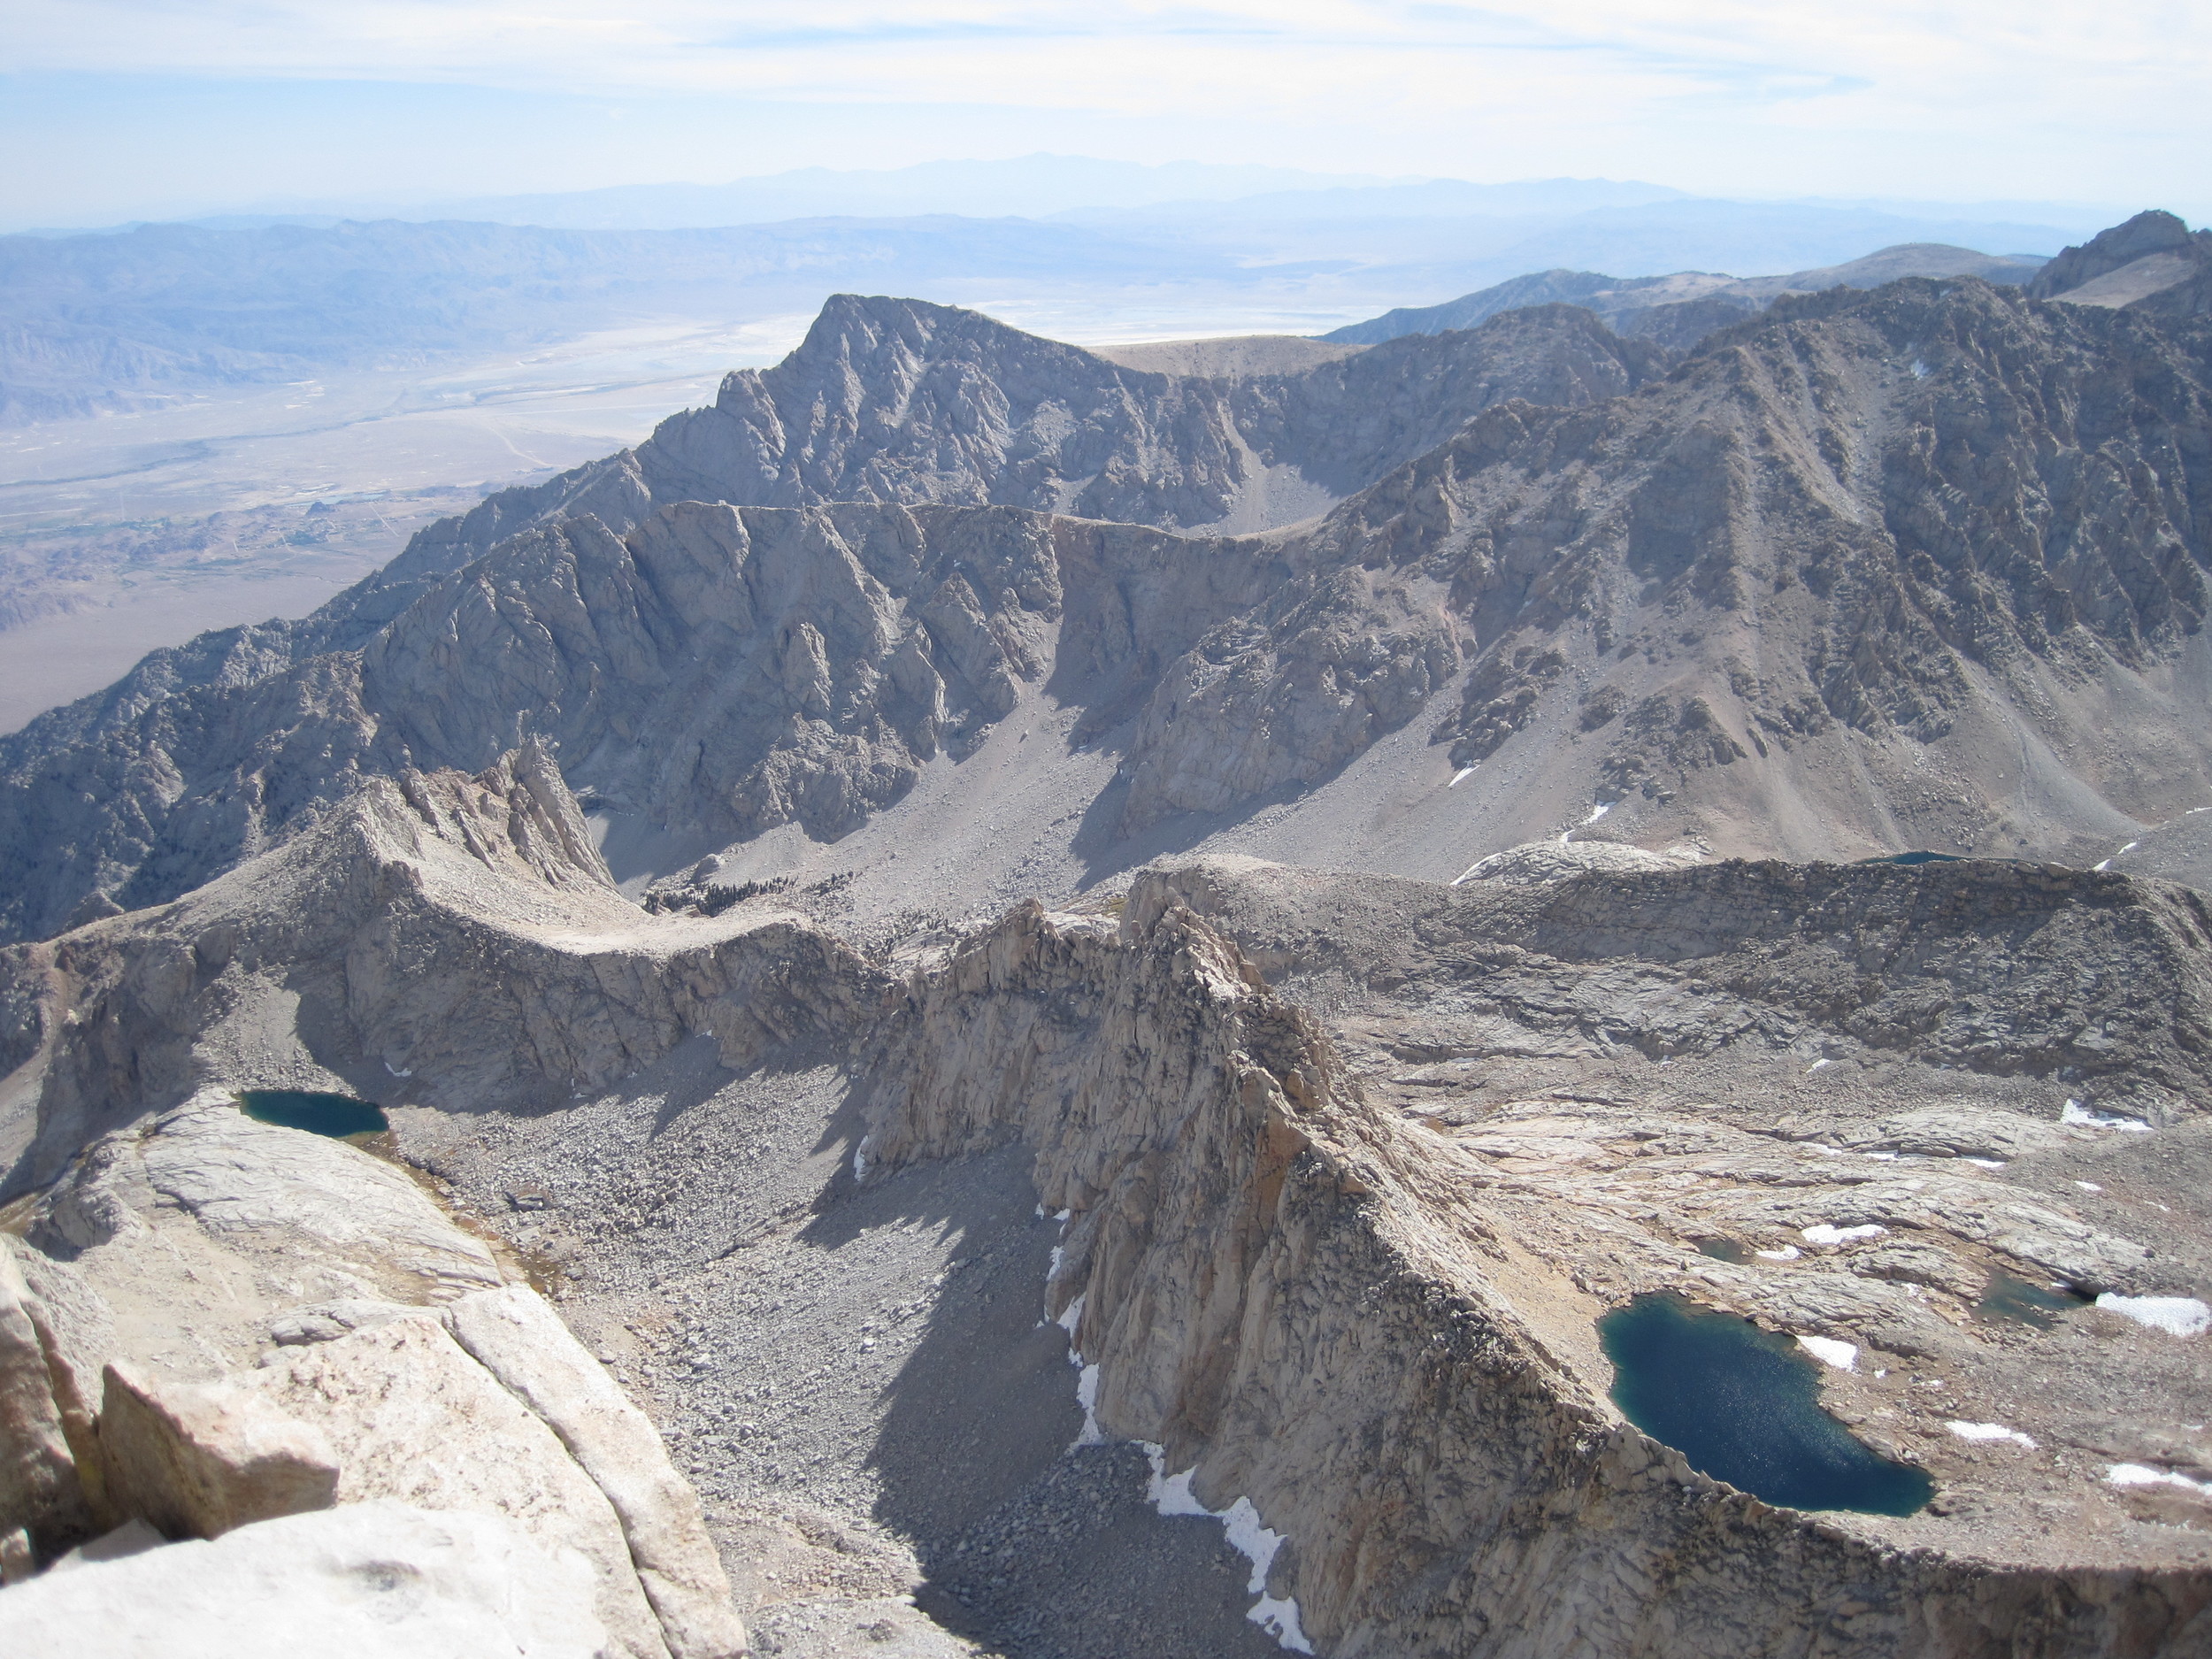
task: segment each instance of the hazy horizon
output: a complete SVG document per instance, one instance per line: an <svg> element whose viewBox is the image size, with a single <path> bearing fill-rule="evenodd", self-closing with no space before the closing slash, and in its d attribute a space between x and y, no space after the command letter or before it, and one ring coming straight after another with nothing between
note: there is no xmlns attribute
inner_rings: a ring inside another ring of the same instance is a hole
<svg viewBox="0 0 2212 1659"><path fill-rule="evenodd" d="M893 8L830 0L796 26L775 5L654 0L609 15L566 0L521 16L474 1L373 0L341 11L301 4L164 5L146 0L27 0L12 9L0 134L36 165L14 169L0 199L0 222L20 228L255 211L279 202L419 202L764 179L804 167L845 171L1052 152L1150 165L1184 162L1397 179L1647 179L1692 195L1755 201L1832 199L2152 204L2201 218L2212 116L2196 92L2212 65L2212 19L2166 8L1969 4L1934 14L1890 0L1860 8L1847 31L1810 9L1702 5L1655 17L1624 4L1468 7L1367 0L1062 7L997 0Z"/></svg>
<svg viewBox="0 0 2212 1659"><path fill-rule="evenodd" d="M1179 159L1156 164L1037 150L1018 156L944 157L901 166L838 168L812 165L718 179L651 179L565 190L334 196L276 195L250 199L172 204L170 209L112 218L93 210L33 223L0 219L0 234L113 231L157 223L408 221L446 219L580 228L703 228L820 217L1057 217L1218 203L1280 206L1285 216L1307 217L1337 201L1407 217L1567 213L1602 206L1703 201L1893 213L1901 218L2042 220L2083 234L2160 202L1997 198L1970 200L1892 194L1839 196L1690 191L1656 180L1558 175L1485 180L1440 174L1388 177ZM1408 199L1437 189L1498 198L1479 206ZM736 215L711 210L742 198ZM1571 202L1578 192L1592 196L1586 208ZM2207 215L2173 207L2193 222Z"/></svg>

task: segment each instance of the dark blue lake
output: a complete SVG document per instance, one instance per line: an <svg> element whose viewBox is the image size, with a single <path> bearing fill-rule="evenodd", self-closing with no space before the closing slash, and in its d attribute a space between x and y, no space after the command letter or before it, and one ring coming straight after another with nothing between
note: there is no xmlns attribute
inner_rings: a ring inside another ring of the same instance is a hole
<svg viewBox="0 0 2212 1659"><path fill-rule="evenodd" d="M1933 1483L1924 1471L1878 1456L1818 1406L1819 1371L1791 1339L1671 1294L1647 1294L1602 1317L1598 1326L1603 1349L1617 1371L1611 1398L1635 1427L1680 1451L1694 1468L1774 1504L1808 1510L1839 1509L1900 1516L1916 1512L1933 1495Z"/></svg>
<svg viewBox="0 0 2212 1659"><path fill-rule="evenodd" d="M253 1090L242 1092L239 1097L245 1114L257 1121L336 1138L387 1131L390 1125L382 1109L372 1102L334 1094L289 1090Z"/></svg>

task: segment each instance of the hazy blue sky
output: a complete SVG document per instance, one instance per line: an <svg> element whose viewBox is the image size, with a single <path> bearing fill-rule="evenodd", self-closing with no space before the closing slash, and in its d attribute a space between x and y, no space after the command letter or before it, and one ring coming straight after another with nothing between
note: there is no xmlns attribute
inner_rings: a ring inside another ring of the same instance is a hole
<svg viewBox="0 0 2212 1659"><path fill-rule="evenodd" d="M13 224L211 211L277 196L432 196L681 180L708 182L808 165L867 166L1054 150L1142 161L1194 158L1493 180L1558 175L1639 177L1709 193L2057 199L2194 207L2212 200L2212 5L2141 0L1855 0L1850 5L1748 0L1502 0L1483 6L1372 0L1215 0L1211 4L995 0L6 0L0 31L0 139L9 154L0 219Z"/></svg>

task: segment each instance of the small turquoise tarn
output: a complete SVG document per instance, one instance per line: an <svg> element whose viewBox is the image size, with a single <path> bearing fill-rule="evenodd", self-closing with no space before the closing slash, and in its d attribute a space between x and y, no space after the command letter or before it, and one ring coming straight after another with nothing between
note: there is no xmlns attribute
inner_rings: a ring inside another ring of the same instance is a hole
<svg viewBox="0 0 2212 1659"><path fill-rule="evenodd" d="M1807 1510L1842 1509L1900 1517L1919 1510L1934 1494L1926 1473L1877 1455L1818 1406L1818 1371L1791 1340L1668 1293L1644 1295L1601 1317L1598 1328L1604 1351L1617 1371L1611 1398L1635 1427L1682 1452L1693 1467L1771 1503Z"/></svg>
<svg viewBox="0 0 2212 1659"><path fill-rule="evenodd" d="M257 1121L336 1138L387 1131L390 1125L382 1109L372 1102L334 1094L289 1090L255 1090L243 1092L238 1096L246 1115Z"/></svg>

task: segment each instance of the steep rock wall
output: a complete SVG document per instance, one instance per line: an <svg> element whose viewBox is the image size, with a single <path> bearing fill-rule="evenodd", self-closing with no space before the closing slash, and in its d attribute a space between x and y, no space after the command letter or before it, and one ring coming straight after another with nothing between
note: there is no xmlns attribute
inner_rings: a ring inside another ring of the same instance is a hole
<svg viewBox="0 0 2212 1659"><path fill-rule="evenodd" d="M1289 1539L1270 1589L1297 1601L1323 1652L1542 1655L2197 1653L2205 1649L2212 1582L2196 1571L2014 1568L1963 1551L1895 1548L1836 1518L1781 1512L1704 1479L1617 1418L1593 1386L1547 1297L1573 1301L1486 1225L1441 1162L1367 1104L1310 1020L1269 994L1239 953L1148 876L1133 892L1119 926L1021 910L908 988L871 1076L870 1167L960 1153L1018 1138L1033 1152L1041 1202L1074 1211L1051 1307L1082 1297L1075 1341L1100 1373L1096 1414L1109 1432L1158 1441L1211 1508L1242 1495Z"/></svg>

